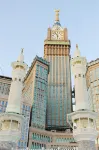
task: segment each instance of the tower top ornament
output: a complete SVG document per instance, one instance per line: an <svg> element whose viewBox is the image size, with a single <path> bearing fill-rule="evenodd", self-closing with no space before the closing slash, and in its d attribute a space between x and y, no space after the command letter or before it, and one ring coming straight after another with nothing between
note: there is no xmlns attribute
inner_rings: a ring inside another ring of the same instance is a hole
<svg viewBox="0 0 99 150"><path fill-rule="evenodd" d="M21 48L21 52L17 60L20 62L24 62L24 55L23 54L24 48Z"/></svg>
<svg viewBox="0 0 99 150"><path fill-rule="evenodd" d="M24 49L25 48L21 48L21 55L23 53Z"/></svg>
<svg viewBox="0 0 99 150"><path fill-rule="evenodd" d="M60 10L55 10L55 21L57 22L58 21L59 23L59 14Z"/></svg>
<svg viewBox="0 0 99 150"><path fill-rule="evenodd" d="M76 48L78 49L78 44L76 44Z"/></svg>
<svg viewBox="0 0 99 150"><path fill-rule="evenodd" d="M76 45L76 50L74 52L74 57L80 57L81 56L79 48L77 43Z"/></svg>

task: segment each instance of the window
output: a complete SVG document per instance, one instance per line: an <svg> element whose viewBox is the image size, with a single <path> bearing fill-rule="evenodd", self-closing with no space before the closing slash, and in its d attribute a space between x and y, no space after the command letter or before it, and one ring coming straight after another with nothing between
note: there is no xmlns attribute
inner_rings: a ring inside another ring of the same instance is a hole
<svg viewBox="0 0 99 150"><path fill-rule="evenodd" d="M4 105L4 101L2 101L2 105Z"/></svg>
<svg viewBox="0 0 99 150"><path fill-rule="evenodd" d="M18 146L20 146L20 140L18 143Z"/></svg>
<svg viewBox="0 0 99 150"><path fill-rule="evenodd" d="M81 77L81 74L77 75L80 77Z"/></svg>

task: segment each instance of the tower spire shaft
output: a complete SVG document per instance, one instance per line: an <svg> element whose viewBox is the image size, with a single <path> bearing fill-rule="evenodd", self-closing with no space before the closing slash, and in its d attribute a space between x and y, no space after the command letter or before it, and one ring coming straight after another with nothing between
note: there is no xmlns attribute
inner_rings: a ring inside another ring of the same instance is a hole
<svg viewBox="0 0 99 150"><path fill-rule="evenodd" d="M58 21L59 23L59 14L60 10L55 10L55 21L57 22Z"/></svg>
<svg viewBox="0 0 99 150"><path fill-rule="evenodd" d="M21 114L20 113L21 102L22 96L23 83L23 79L24 79L27 68L27 66L24 62L23 50L22 48L21 53L18 58L18 60L12 63L13 70L12 73L12 80L9 96L8 101L8 105L6 109L6 112L13 112Z"/></svg>

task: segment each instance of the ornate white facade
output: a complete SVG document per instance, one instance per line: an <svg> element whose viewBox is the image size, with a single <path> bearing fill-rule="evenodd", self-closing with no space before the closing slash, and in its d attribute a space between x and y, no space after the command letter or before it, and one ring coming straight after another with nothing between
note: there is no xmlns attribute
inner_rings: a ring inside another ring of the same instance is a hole
<svg viewBox="0 0 99 150"><path fill-rule="evenodd" d="M73 124L73 135L75 139L78 143L78 149L81 150L95 150L95 141L98 134L97 132L96 125L96 119L98 115L98 114L90 109L90 106L88 102L88 93L87 88L85 75L86 73L86 64L87 66L86 58L82 57L81 58L80 52L78 48L78 45L76 45L76 49L74 54L74 58L72 58L72 67L74 75L75 87L75 94L76 108L75 112L74 112L70 114Z"/></svg>
<svg viewBox="0 0 99 150"><path fill-rule="evenodd" d="M10 90L8 101L8 106L7 104L6 112L0 114L0 147L5 148L2 145L2 143L7 146L6 149L10 150L13 146L14 150L16 146L18 141L20 140L21 136L21 129L23 125L24 116L22 115L21 114L21 103L22 97L23 81L27 67L27 66L24 62L24 58L23 53L22 51L17 61L12 63L13 70L12 75L12 81L11 85Z"/></svg>

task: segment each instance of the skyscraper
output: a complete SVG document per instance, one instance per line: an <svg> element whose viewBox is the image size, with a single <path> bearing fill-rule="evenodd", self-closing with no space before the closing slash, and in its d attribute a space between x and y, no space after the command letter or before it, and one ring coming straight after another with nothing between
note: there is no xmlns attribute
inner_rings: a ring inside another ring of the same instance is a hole
<svg viewBox="0 0 99 150"><path fill-rule="evenodd" d="M36 128L43 129L43 130L45 129L46 121L46 106L47 98L48 88L47 90L48 82L49 65L49 63L47 61L42 58L41 58L37 56L36 56L27 74L27 77L25 78L25 82L30 81L29 84L30 85L32 85L32 91L29 92L29 96L31 97L31 115L30 126ZM27 95L26 91L24 89L24 94L26 93L26 96L24 97L27 97ZM30 101L30 98L29 99Z"/></svg>
<svg viewBox="0 0 99 150"><path fill-rule="evenodd" d="M67 29L62 27L59 20L59 10L55 10L55 20L54 24L52 28L48 28L47 37L47 38L44 42L44 57L49 63L50 61L50 72L48 78L48 92L47 111L47 129L52 130L64 130L67 128L69 128L69 126L67 122L66 117L68 113L72 112L72 108L71 91L71 80L70 61L70 48L71 46L70 41L68 38L68 36Z"/></svg>

